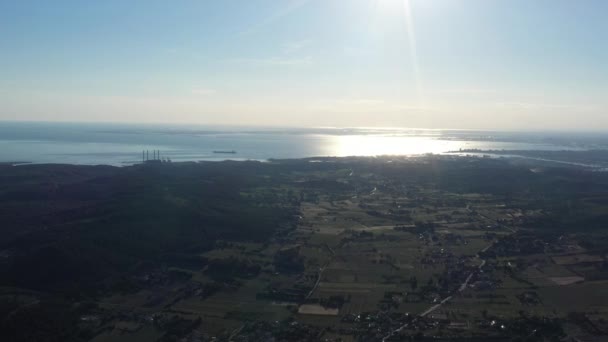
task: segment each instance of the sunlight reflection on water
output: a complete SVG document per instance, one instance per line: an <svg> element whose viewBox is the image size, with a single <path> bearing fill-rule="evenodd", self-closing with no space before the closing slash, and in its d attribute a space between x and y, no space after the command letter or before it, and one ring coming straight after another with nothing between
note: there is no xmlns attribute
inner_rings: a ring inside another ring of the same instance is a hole
<svg viewBox="0 0 608 342"><path fill-rule="evenodd" d="M14 123L0 123L0 162L14 162L96 164L127 165L141 162L142 150L161 150L163 156L175 161L226 160L257 160L323 157L438 154L462 149L505 150L545 150L568 149L574 147L561 145L558 136L546 141L540 139L535 135L517 135L493 132L445 131L414 129L403 130L370 128L346 129L313 129L267 130L245 129L222 130L203 128L119 125L84 124ZM216 150L237 151L233 154L215 154ZM565 141L578 141L569 138Z"/></svg>
<svg viewBox="0 0 608 342"><path fill-rule="evenodd" d="M331 146L333 153L329 153L330 155L341 156L364 156L387 155L413 155L431 153L437 154L449 151L456 151L461 148L471 148L462 141L441 140L425 137L409 137L387 136L357 135L351 135L349 136L338 136L332 137L333 143Z"/></svg>

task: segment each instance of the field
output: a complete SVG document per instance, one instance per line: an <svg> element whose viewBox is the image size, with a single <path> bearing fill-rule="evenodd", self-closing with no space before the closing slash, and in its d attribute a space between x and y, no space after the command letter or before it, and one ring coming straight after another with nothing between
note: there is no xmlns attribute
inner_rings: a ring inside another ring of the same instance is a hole
<svg viewBox="0 0 608 342"><path fill-rule="evenodd" d="M12 211L4 219L11 224L23 223L22 236L7 235L0 256L4 282L0 296L12 327L26 325L30 315L46 316L49 309L68 328L56 333L61 339L77 335L92 341L245 341L292 336L304 341L380 341L417 335L468 338L480 336L501 341L524 336L531 329L548 339L581 336L606 336L608 269L605 262L608 239L596 222L608 208L598 191L608 190L608 181L594 173L594 196L574 191L570 182L581 182L568 168L540 179L537 173L502 161L431 156L423 158L344 158L312 163L306 160L278 161L267 163L213 163L139 166L121 169L57 168L50 174L34 165L21 189L12 183L0 190ZM63 191L43 197L39 188L51 180ZM585 222L588 232L568 228L565 222ZM75 287L71 281L84 268L89 272ZM25 240L31 246L27 253L15 252ZM565 201L565 196L582 196L581 202ZM27 215L28 210L40 210L40 216ZM25 198L34 202L23 207ZM62 270L55 274L44 269Z"/></svg>

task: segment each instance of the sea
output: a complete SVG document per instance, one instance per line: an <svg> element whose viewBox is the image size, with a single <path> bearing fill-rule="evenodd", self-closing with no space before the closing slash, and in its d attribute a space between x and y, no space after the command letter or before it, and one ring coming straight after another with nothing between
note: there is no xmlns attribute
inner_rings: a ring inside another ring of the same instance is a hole
<svg viewBox="0 0 608 342"><path fill-rule="evenodd" d="M583 150L608 148L608 135L603 133L527 132L402 128L354 127L326 127L304 128L216 126L193 125L41 122L0 122L0 163L52 163L125 166L140 163L147 157L151 160L157 150L160 159L177 162L184 161L256 160L263 161L289 158L362 156L444 154L464 150L503 150L510 151L533 150ZM235 153L215 153L219 151Z"/></svg>

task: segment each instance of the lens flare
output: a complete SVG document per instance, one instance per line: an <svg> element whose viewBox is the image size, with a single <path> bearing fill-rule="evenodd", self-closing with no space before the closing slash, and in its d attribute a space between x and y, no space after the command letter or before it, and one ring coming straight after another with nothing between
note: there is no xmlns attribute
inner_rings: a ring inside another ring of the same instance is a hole
<svg viewBox="0 0 608 342"><path fill-rule="evenodd" d="M413 78L412 80L414 87L418 106L422 108L427 107L427 103L421 76L417 46L414 15L412 8L412 0L373 0L373 4L378 17L386 19L389 16L394 18L398 16L403 23L403 29L407 37L405 37L410 61Z"/></svg>
<svg viewBox="0 0 608 342"><path fill-rule="evenodd" d="M426 106L425 98L423 93L423 89L420 77L420 70L418 60L418 56L416 40L415 28L413 16L411 6L411 0L403 0L403 6L404 16L408 38L409 46L410 60L411 58L412 68L417 95L420 106Z"/></svg>

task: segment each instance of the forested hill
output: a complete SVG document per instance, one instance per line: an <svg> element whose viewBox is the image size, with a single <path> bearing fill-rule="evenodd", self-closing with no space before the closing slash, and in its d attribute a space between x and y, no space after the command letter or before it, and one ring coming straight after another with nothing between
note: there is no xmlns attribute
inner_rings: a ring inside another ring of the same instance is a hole
<svg viewBox="0 0 608 342"><path fill-rule="evenodd" d="M197 256L212 246L216 240L265 240L280 229L287 229L292 224L294 206L288 201L283 201L279 195L266 197L263 203L243 194L257 188L267 186L269 182L260 163L228 163L144 165L121 168L99 166L37 165L3 168L0 172L0 219L3 223L0 244L3 260L1 266L2 284L46 291L72 291L76 293L108 289L121 279L122 272L130 272L139 267L155 266L167 262L175 264L196 262Z"/></svg>

